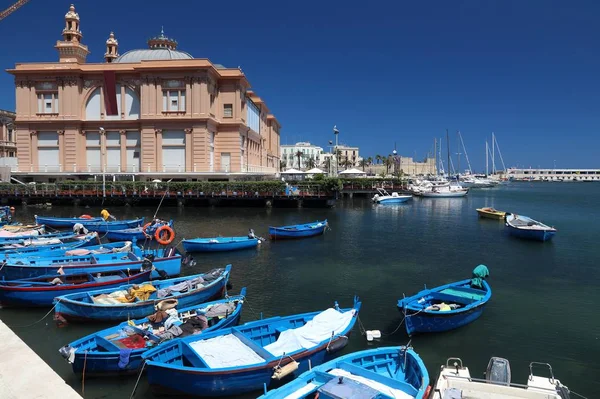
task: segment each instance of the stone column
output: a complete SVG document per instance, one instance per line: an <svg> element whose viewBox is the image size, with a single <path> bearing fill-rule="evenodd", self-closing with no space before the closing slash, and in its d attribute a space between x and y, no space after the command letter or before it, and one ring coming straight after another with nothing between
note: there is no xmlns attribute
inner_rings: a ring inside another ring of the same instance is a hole
<svg viewBox="0 0 600 399"><path fill-rule="evenodd" d="M156 165L155 170L159 172L163 172L163 166L164 162L163 161L162 140L162 129L155 129L156 139L155 138L156 146L155 144L156 160Z"/></svg>
<svg viewBox="0 0 600 399"><path fill-rule="evenodd" d="M63 130L58 130L57 133L58 133L59 155L59 172L61 172L65 171L65 144L64 135L65 131Z"/></svg>
<svg viewBox="0 0 600 399"><path fill-rule="evenodd" d="M120 156L121 172L124 172L128 171L127 159L127 155L126 130L121 130L119 131L120 135Z"/></svg>
<svg viewBox="0 0 600 399"><path fill-rule="evenodd" d="M188 129L184 129L185 133L185 172L193 172L193 150L192 152L193 140L192 135L193 129L189 128ZM187 108L187 103L186 106Z"/></svg>
<svg viewBox="0 0 600 399"><path fill-rule="evenodd" d="M39 170L38 159L38 153L37 148L38 144L37 131L31 131L30 134L30 143L31 165L31 171L36 172Z"/></svg>

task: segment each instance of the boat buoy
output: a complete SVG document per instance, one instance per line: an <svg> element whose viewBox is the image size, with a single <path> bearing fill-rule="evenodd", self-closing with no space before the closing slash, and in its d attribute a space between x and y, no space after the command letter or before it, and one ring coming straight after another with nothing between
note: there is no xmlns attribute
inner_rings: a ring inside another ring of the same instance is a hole
<svg viewBox="0 0 600 399"><path fill-rule="evenodd" d="M329 353L333 353L338 351L342 349L347 345L348 341L349 340L347 336L339 336L339 337L331 341L325 350Z"/></svg>
<svg viewBox="0 0 600 399"><path fill-rule="evenodd" d="M92 219L93 217L87 214L84 214L80 216L80 219Z"/></svg>
<svg viewBox="0 0 600 399"><path fill-rule="evenodd" d="M378 330L368 330L367 329L366 334L367 341L373 341L373 339L377 339L381 338L381 332Z"/></svg>
<svg viewBox="0 0 600 399"><path fill-rule="evenodd" d="M273 375L272 374L272 379L280 380L290 374L298 370L299 364L298 362L294 361L291 362L282 367L278 366L275 367L275 371Z"/></svg>
<svg viewBox="0 0 600 399"><path fill-rule="evenodd" d="M157 229L154 235L158 243L162 245L167 245L171 243L175 238L175 232L170 226L164 225Z"/></svg>

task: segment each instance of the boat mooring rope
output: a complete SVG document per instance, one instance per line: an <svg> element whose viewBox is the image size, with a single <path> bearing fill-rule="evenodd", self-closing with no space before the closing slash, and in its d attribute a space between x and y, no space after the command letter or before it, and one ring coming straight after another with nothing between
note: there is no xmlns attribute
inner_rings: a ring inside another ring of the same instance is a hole
<svg viewBox="0 0 600 399"><path fill-rule="evenodd" d="M53 312L56 307L60 301L62 299L58 298L57 303L40 319L33 323L27 325L17 326L11 326L11 328L25 328L30 327L42 321L52 312Z"/></svg>
<svg viewBox="0 0 600 399"><path fill-rule="evenodd" d="M84 363L82 373L82 396L84 395L85 389L84 380L85 382L85 372L87 359L87 355L88 351L86 350L84 353Z"/></svg>
<svg viewBox="0 0 600 399"><path fill-rule="evenodd" d="M130 396L130 399L133 399L138 386L144 369L146 364L146 363L145 359L138 375L135 385L132 392Z"/></svg>
<svg viewBox="0 0 600 399"><path fill-rule="evenodd" d="M583 399L588 399L588 398L571 390L569 390L569 392Z"/></svg>

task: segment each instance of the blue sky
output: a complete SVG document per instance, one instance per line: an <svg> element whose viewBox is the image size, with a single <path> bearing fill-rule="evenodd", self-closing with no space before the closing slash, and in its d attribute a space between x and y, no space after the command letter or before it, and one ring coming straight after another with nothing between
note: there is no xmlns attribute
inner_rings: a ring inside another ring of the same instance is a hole
<svg viewBox="0 0 600 399"><path fill-rule="evenodd" d="M423 157L432 150L434 137L444 137L446 128L451 132L451 152L456 153L456 131L461 130L474 170L484 168L485 139L495 131L507 166L558 167L600 167L598 156L600 145L600 40L600 3L592 1L565 2L552 0L502 1L298 1L167 2L163 0L89 1L74 3L81 17L83 41L93 51L87 61L101 62L105 41L111 30L117 35L121 53L134 48L145 48L147 38L165 29L165 33L179 41L179 47L195 56L233 67L241 66L256 91L266 102L283 125L282 144L308 140L324 147L333 136L332 127L337 124L342 142L360 146L362 155L389 154L396 144L400 155ZM8 43L0 55L1 66L6 69L18 62L55 61L58 57L53 47L63 28L63 17L71 2L32 0L0 23L0 35ZM0 109L14 109L14 80L5 73L0 74ZM6 8L14 0L1 0L0 8Z"/></svg>

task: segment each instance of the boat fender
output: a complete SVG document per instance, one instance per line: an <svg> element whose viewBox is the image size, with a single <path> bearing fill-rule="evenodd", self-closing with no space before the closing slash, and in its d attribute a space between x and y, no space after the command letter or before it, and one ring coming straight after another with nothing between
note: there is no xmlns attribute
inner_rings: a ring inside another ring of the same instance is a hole
<svg viewBox="0 0 600 399"><path fill-rule="evenodd" d="M349 340L347 336L339 336L331 341L327 347L326 349L329 354L334 353L342 349L348 344L348 340Z"/></svg>
<svg viewBox="0 0 600 399"><path fill-rule="evenodd" d="M79 217L81 219L93 219L93 217L87 214L84 214Z"/></svg>
<svg viewBox="0 0 600 399"><path fill-rule="evenodd" d="M425 394L424 394L423 398L429 398L429 397L431 390L431 385L428 385L425 390Z"/></svg>
<svg viewBox="0 0 600 399"><path fill-rule="evenodd" d="M381 337L381 332L378 330L367 330L366 333L367 341L373 341L373 339L380 339Z"/></svg>
<svg viewBox="0 0 600 399"><path fill-rule="evenodd" d="M282 367L280 366L276 366L275 369L273 376L272 374L272 379L280 380L296 371L299 367L299 363L295 361L293 361L289 363Z"/></svg>
<svg viewBox="0 0 600 399"><path fill-rule="evenodd" d="M74 355L76 351L76 349L67 344L68 345L65 345L59 349L59 354L66 360L70 363L72 364L74 359Z"/></svg>

